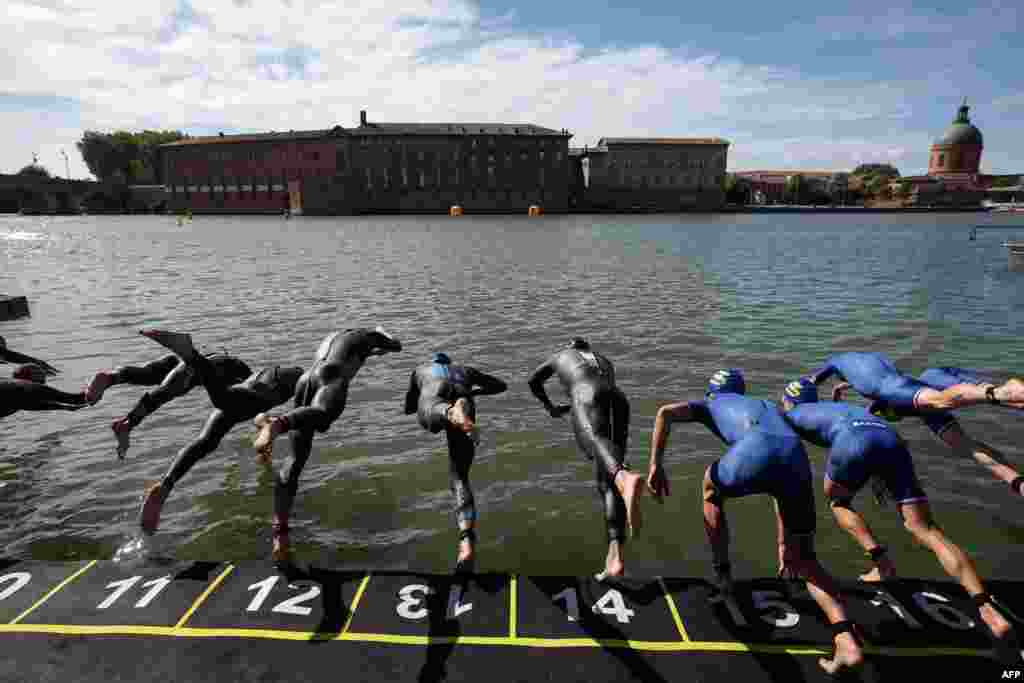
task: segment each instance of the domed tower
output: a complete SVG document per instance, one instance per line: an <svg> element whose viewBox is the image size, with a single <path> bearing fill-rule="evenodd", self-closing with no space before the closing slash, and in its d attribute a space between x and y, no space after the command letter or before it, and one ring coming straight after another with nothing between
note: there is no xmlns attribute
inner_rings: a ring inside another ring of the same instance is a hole
<svg viewBox="0 0 1024 683"><path fill-rule="evenodd" d="M980 162L983 146L983 137L978 128L971 124L968 115L968 108L965 97L963 103L960 107L957 117L941 138L937 138L931 147L928 174L932 175L953 174L967 174L976 175L979 171Z"/></svg>

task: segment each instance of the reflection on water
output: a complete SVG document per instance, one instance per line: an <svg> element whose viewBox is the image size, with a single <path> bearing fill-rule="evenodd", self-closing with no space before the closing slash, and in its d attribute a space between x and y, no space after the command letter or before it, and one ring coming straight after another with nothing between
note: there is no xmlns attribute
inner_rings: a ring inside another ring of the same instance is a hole
<svg viewBox="0 0 1024 683"><path fill-rule="evenodd" d="M317 435L291 523L299 557L361 567L448 569L454 561L456 541L443 436L429 434L401 409L410 370L438 349L509 381L509 392L477 402L484 438L471 473L480 515L480 569L565 574L596 570L604 555L604 532L590 464L576 451L569 424L549 418L524 385L531 371L570 336L585 336L611 359L633 410L629 460L635 469L645 469L654 414L661 402L700 397L709 375L721 366L744 368L751 394L775 399L785 383L841 350L881 350L913 374L931 365L965 365L1005 376L1020 369L1024 274L1010 270L1002 242L1015 231L979 231L977 241L967 240L972 224L1003 219L980 215L755 215L368 218L198 217L180 226L169 216L0 217L0 293L27 295L33 317L0 323L10 347L44 359L62 369L52 385L77 391L97 369L152 360L164 351L136 333L143 326L188 330L203 350L228 350L253 366L309 364L321 339L338 328L382 325L402 339L404 352L370 359L353 383L346 411L327 433ZM0 422L0 539L9 554L36 558L109 557L136 536L140 493L198 433L211 408L203 392L195 391L161 408L133 432L129 457L119 462L109 423L129 410L147 388L118 385L95 407L72 413L21 413ZM269 556L272 475L254 461L251 425L242 424L177 486L167 504L157 541L178 558L234 560ZM1024 506L976 465L943 449L915 420L900 422L941 525L976 558L983 573L1014 579L1014 565L1024 559ZM648 505L644 536L630 546L627 557L636 573L707 574L709 564L696 492L705 469L724 449L703 427L674 427L667 457L674 493L662 506ZM774 538L766 499L729 502L738 574L774 574ZM913 545L893 509L879 509L865 499L859 507L891 549L902 573L942 577L935 559ZM963 425L1023 464L1021 421L1017 412L979 408L963 412ZM837 530L819 494L819 554L847 576L864 569L852 540ZM825 453L809 448L819 476Z"/></svg>

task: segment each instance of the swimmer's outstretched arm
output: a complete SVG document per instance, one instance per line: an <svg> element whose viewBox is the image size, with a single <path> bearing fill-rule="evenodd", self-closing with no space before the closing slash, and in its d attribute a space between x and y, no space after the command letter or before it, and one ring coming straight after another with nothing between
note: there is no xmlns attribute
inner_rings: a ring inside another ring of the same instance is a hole
<svg viewBox="0 0 1024 683"><path fill-rule="evenodd" d="M651 450L647 482L648 488L655 500L662 501L662 496L670 496L670 487L668 478L663 466L663 456L670 432L670 424L677 422L686 422L695 421L689 401L661 406L656 415L651 442Z"/></svg>
<svg viewBox="0 0 1024 683"><path fill-rule="evenodd" d="M841 374L836 366L833 364L831 359L828 359L823 367L808 376L811 381L816 385L819 385L832 376L841 376Z"/></svg>
<svg viewBox="0 0 1024 683"><path fill-rule="evenodd" d="M59 373L54 367L46 362L18 352L8 349L2 337L0 337L0 363L27 364L32 364L40 366L47 375L55 375Z"/></svg>
<svg viewBox="0 0 1024 683"><path fill-rule="evenodd" d="M480 396L500 394L507 390L507 384L500 379L477 370L473 368L467 368L467 376L470 386L476 387L471 390L471 396Z"/></svg>
<svg viewBox="0 0 1024 683"><path fill-rule="evenodd" d="M529 386L532 393L544 406L552 417L560 417L572 409L567 406L555 406L550 400L545 390L544 385L547 380L554 375L555 369L551 359L550 359L536 369L528 381Z"/></svg>

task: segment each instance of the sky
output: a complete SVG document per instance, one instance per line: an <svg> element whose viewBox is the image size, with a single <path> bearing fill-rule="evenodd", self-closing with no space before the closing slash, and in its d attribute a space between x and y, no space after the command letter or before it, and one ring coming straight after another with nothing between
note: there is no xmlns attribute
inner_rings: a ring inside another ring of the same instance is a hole
<svg viewBox="0 0 1024 683"><path fill-rule="evenodd" d="M0 172L13 173L37 157L54 175L66 176L65 153L72 177L91 177L75 146L85 130L177 130L193 135L356 126L362 109L371 121L531 123L572 132L571 146L594 145L600 137L722 137L729 141L729 171L764 169L849 170L860 163L892 163L905 175L926 172L929 145L952 122L962 98L967 96L972 120L984 134L983 173L1024 173L1024 42L1021 38L1024 3L998 0L936 4L879 1L686 3L666 0L598 4L576 0L495 2L488 0L349 0L343 3L284 0L7 0L0 21L0 123L7 139L0 147Z"/></svg>

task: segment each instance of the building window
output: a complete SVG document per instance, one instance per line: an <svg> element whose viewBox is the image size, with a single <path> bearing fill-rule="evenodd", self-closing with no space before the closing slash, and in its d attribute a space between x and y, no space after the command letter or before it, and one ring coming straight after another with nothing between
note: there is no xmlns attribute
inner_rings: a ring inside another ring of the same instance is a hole
<svg viewBox="0 0 1024 683"><path fill-rule="evenodd" d="M476 149L478 144L478 142L477 138L473 138L471 142L471 147L474 149Z"/></svg>
<svg viewBox="0 0 1024 683"><path fill-rule="evenodd" d="M521 161L527 161L528 155L528 153L525 150L521 151L520 156Z"/></svg>
<svg viewBox="0 0 1024 683"><path fill-rule="evenodd" d="M402 186L408 186L408 171L407 167L403 165L401 168Z"/></svg>
<svg viewBox="0 0 1024 683"><path fill-rule="evenodd" d="M545 158L545 152L542 148L539 153L539 158L540 160L544 160Z"/></svg>
<svg viewBox="0 0 1024 683"><path fill-rule="evenodd" d="M372 176L370 167L365 169L366 181L366 186L367 190L372 189Z"/></svg>
<svg viewBox="0 0 1024 683"><path fill-rule="evenodd" d="M421 170L419 173L418 185L416 186L420 189L424 188L426 183L425 182L425 172Z"/></svg>
<svg viewBox="0 0 1024 683"><path fill-rule="evenodd" d="M542 167L538 169L538 181L540 185L543 185L545 181L545 176L544 171L546 170Z"/></svg>
<svg viewBox="0 0 1024 683"><path fill-rule="evenodd" d="M660 185L661 183L661 177L656 175L655 177L654 175L654 184L656 185Z"/></svg>
<svg viewBox="0 0 1024 683"><path fill-rule="evenodd" d="M417 154L417 160L422 163L425 159L425 155L423 151L419 151Z"/></svg>
<svg viewBox="0 0 1024 683"><path fill-rule="evenodd" d="M555 158L556 162L561 162L562 160L562 152L563 151L559 150L555 152Z"/></svg>

